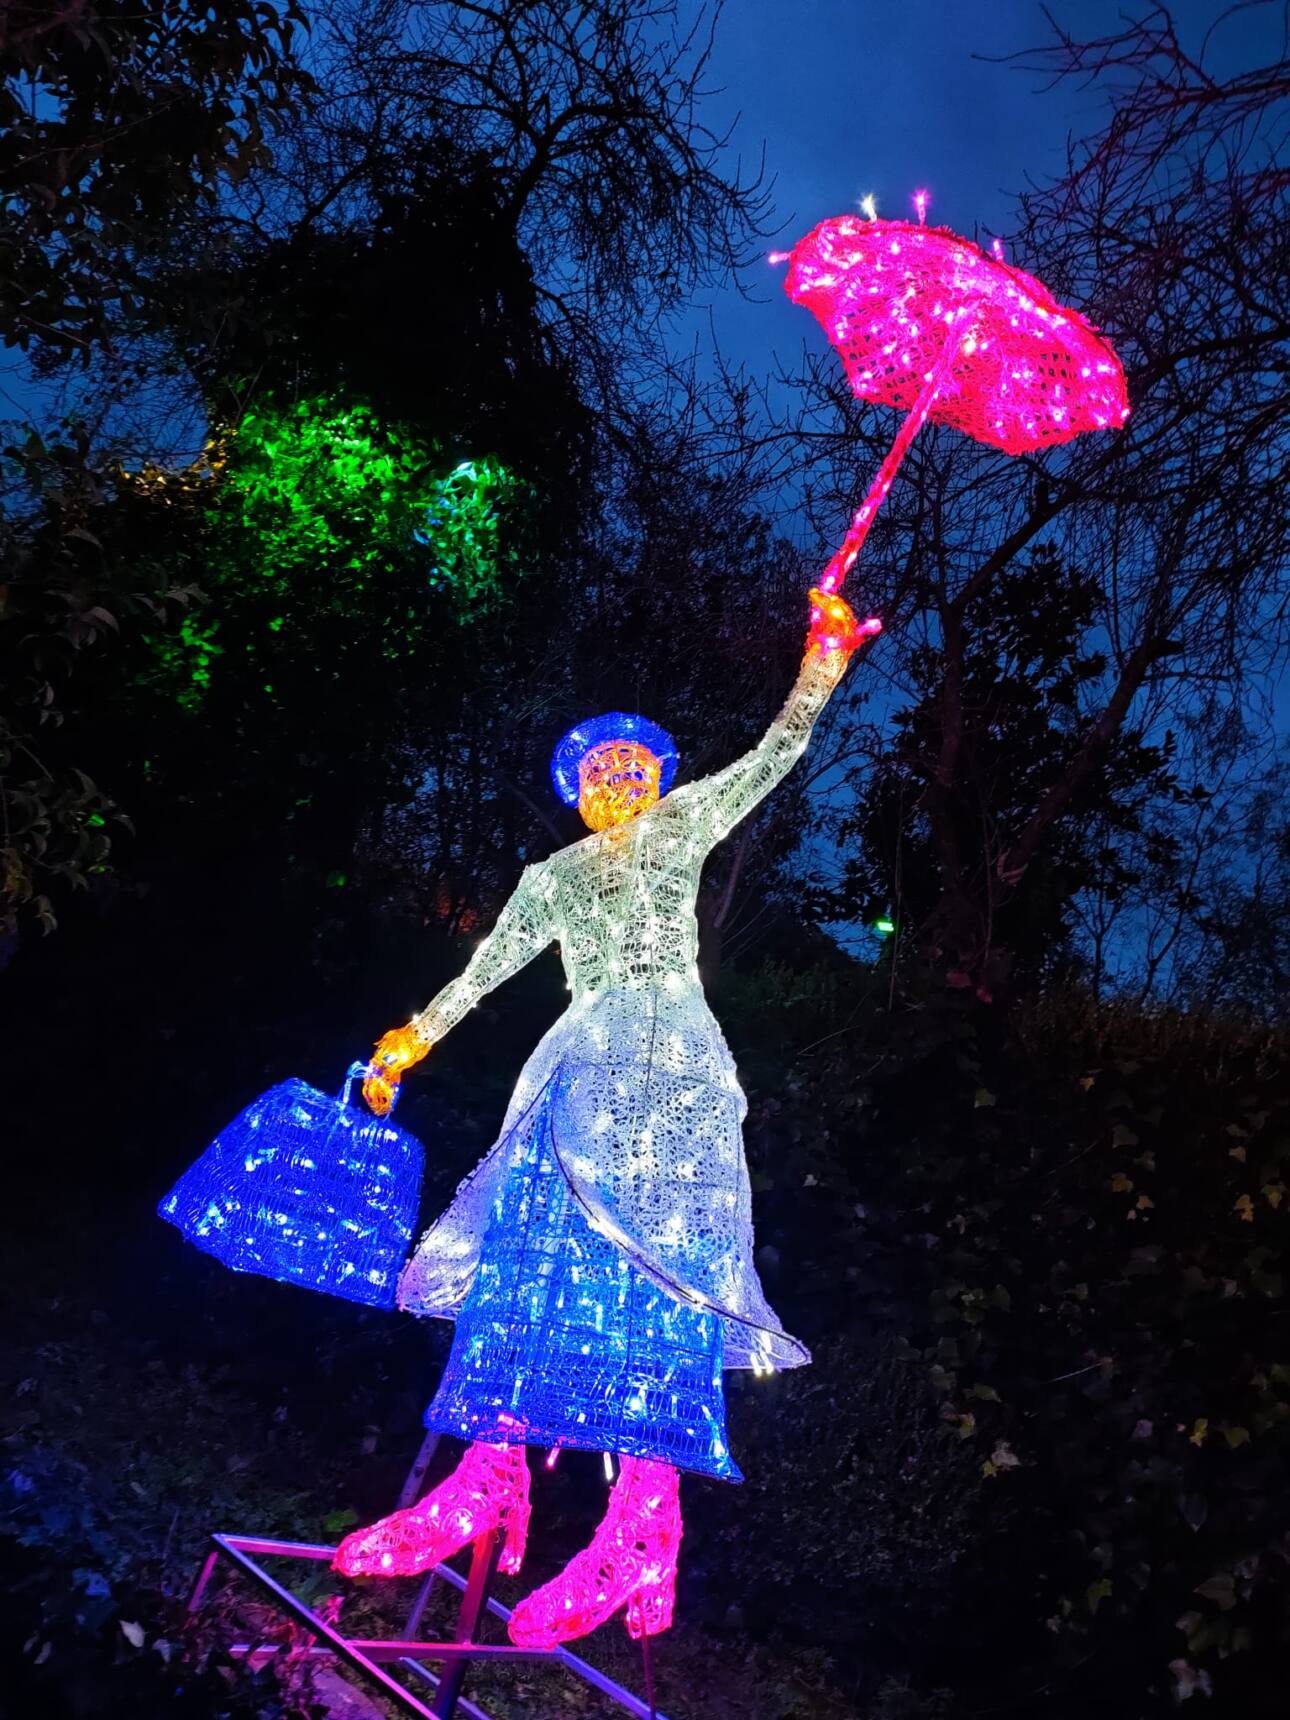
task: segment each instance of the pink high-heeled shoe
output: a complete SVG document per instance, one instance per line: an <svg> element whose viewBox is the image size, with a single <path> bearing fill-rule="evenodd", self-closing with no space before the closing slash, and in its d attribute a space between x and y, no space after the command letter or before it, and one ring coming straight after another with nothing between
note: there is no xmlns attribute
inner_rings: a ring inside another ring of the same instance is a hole
<svg viewBox="0 0 1290 1720"><path fill-rule="evenodd" d="M345 1537L337 1549L332 1567L345 1575L405 1576L418 1574L439 1563L492 1528L501 1528L505 1534L498 1568L511 1575L519 1571L525 1549L530 1512L529 1474L524 1447L478 1443L470 1445L455 1471L415 1505L399 1511Z"/></svg>
<svg viewBox="0 0 1290 1720"><path fill-rule="evenodd" d="M677 1470L666 1464L624 1456L605 1516L589 1545L556 1577L517 1604L507 1629L516 1646L545 1649L588 1633L625 1606L627 1630L634 1639L657 1635L672 1624L677 1558L682 1531Z"/></svg>

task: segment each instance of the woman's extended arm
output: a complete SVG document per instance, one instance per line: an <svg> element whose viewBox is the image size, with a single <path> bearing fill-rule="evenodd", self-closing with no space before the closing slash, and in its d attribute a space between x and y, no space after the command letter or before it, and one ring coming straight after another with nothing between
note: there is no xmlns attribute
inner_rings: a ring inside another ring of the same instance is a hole
<svg viewBox="0 0 1290 1720"><path fill-rule="evenodd" d="M462 973L446 985L406 1026L388 1031L378 1043L362 1090L371 1108L382 1116L389 1111L397 1085L404 1070L422 1058L485 995L525 965L553 941L556 934L544 882L543 866L527 866L491 931L476 948Z"/></svg>
<svg viewBox="0 0 1290 1720"><path fill-rule="evenodd" d="M881 630L877 621L858 623L843 599L812 591L812 623L801 668L788 699L759 743L734 763L676 792L692 806L696 825L701 829L709 848L722 839L735 824L748 815L787 774L805 749L816 721L845 672L851 656L863 639Z"/></svg>

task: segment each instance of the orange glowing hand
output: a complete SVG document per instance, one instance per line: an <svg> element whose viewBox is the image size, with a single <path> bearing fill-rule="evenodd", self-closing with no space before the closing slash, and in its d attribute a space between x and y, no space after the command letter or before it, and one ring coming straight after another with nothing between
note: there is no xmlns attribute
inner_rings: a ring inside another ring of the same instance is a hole
<svg viewBox="0 0 1290 1720"><path fill-rule="evenodd" d="M430 1043L418 1035L410 1025L386 1032L376 1046L363 1083L363 1096L372 1111L379 1116L386 1116L391 1110L402 1072L425 1056L430 1048Z"/></svg>
<svg viewBox="0 0 1290 1720"><path fill-rule="evenodd" d="M875 617L859 622L849 604L840 595L815 588L810 591L810 625L807 638L807 653L820 652L826 655L841 651L846 659L867 639L881 632L883 624Z"/></svg>

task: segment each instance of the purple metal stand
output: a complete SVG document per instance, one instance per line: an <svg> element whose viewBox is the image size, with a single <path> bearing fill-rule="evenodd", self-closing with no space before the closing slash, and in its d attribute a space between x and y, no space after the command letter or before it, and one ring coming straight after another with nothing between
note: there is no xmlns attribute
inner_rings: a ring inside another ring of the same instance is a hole
<svg viewBox="0 0 1290 1720"><path fill-rule="evenodd" d="M474 1542L470 1571L465 1577L443 1563L427 1574L414 1602L403 1639L348 1638L268 1573L258 1561L266 1556L332 1562L336 1549L332 1546L271 1540L249 1536L212 1534L212 1545L187 1603L191 1612L200 1607L215 1569L221 1558L238 1569L322 1644L307 1650L313 1656L339 1659L372 1683L399 1710L423 1720L452 1720L457 1713L469 1720L489 1720L489 1716L460 1693L468 1663L473 1660L529 1660L554 1662L640 1720L667 1720L663 1715L567 1649L544 1651L481 1643L476 1639L484 1612L509 1621L511 1611L489 1594L501 1546L494 1530ZM463 1593L452 1642L415 1639L434 1581L442 1579ZM434 1694L430 1707L384 1669L388 1664L429 1684ZM243 1643L232 1650L249 1658L264 1658L278 1650ZM440 1674L432 1673L422 1662L443 1662Z"/></svg>

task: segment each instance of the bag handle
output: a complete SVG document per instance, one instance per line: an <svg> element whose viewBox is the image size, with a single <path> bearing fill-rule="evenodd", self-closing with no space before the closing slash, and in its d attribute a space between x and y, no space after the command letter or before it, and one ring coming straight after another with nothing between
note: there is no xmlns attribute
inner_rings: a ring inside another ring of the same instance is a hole
<svg viewBox="0 0 1290 1720"><path fill-rule="evenodd" d="M350 1107L352 1088L355 1080L365 1078L371 1066L369 1062L355 1061L349 1067L338 1100L342 1109ZM399 1098L400 1088L399 1083L394 1083L389 1111L386 1116L392 1112ZM367 1121L381 1121L374 1112L368 1116Z"/></svg>

